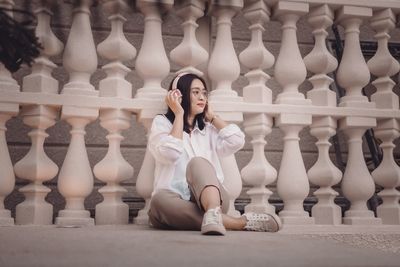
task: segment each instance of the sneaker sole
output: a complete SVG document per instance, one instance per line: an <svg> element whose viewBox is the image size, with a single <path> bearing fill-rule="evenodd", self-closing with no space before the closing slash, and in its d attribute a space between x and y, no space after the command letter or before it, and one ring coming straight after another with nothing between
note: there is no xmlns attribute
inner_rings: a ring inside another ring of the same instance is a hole
<svg viewBox="0 0 400 267"><path fill-rule="evenodd" d="M274 230L270 232L277 232L282 229L282 222L278 215L274 214L269 214L274 221L275 221L277 225L277 229L272 229Z"/></svg>
<svg viewBox="0 0 400 267"><path fill-rule="evenodd" d="M226 234L226 229L213 225L208 227L206 226L202 227L201 232L201 234L206 235L219 235L221 236Z"/></svg>

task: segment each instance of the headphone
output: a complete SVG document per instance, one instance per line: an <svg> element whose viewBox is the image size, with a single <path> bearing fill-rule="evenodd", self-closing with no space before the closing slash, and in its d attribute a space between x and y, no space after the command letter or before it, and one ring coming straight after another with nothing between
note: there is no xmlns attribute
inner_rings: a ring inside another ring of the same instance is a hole
<svg viewBox="0 0 400 267"><path fill-rule="evenodd" d="M186 72L181 72L183 73L179 73L174 79L172 85L172 90L177 89L178 89L177 86L179 79L183 76L184 76L191 73Z"/></svg>

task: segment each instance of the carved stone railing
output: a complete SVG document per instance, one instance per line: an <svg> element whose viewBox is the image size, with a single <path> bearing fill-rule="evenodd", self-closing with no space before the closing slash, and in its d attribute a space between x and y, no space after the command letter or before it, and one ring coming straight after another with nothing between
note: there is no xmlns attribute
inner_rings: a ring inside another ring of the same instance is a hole
<svg viewBox="0 0 400 267"><path fill-rule="evenodd" d="M210 104L226 120L244 124L242 128L251 141L252 158L240 172L234 156L221 159L231 199L229 214L237 217L240 213L234 209L234 201L242 192L242 182L251 189L246 192L251 199L244 211L277 212L269 202L276 181L276 191L283 202L283 209L278 213L285 225L340 224L358 225L381 224L400 225L400 206L399 201L400 171L393 154L395 148L394 141L399 135L399 99L393 90L398 78L392 79L400 70L399 64L389 52L390 32L396 25L396 19L400 11L400 2L392 1L346 0L291 0L283 1L255 0L207 1L139 0L133 10L125 1L103 0L94 8L103 8L112 27L107 37L95 46L90 15L92 0L73 2L72 22L66 43L62 44L52 32L53 1L37 1L34 12L37 18L36 34L43 47L41 53L20 85L0 63L0 221L0 225L14 224L10 211L4 207L4 200L13 190L16 176L30 182L19 189L26 199L16 206L15 224L51 224L65 225L128 224L129 207L121 200L126 188L120 183L133 177L133 167L121 154L122 131L129 128L132 114L148 131L154 116L167 110L163 99L167 91L161 84L171 71L171 62L179 66L176 72L189 71L208 77L212 85ZM31 146L29 152L13 166L6 140L6 123L12 116L19 116L30 129ZM58 166L46 155L44 141L47 136L46 129L62 119L71 126L69 146L63 163ZM91 169L84 139L86 126L97 118L107 131L108 149L106 155ZM134 223L145 223L153 186L152 174L154 161L147 151L136 184L136 190L145 200L145 206ZM162 26L166 13L175 13L181 18L183 39L168 56L164 44ZM366 164L362 144L362 138L366 130L373 128L383 151L382 162L371 173ZM339 131L343 132L347 139L347 163L343 175L329 157L330 138ZM275 168L267 161L266 138L273 128L279 128L282 133L283 146L279 168ZM143 39L141 47L135 48L125 37L123 25L130 16L140 14L144 16ZM236 16L243 16L249 22L249 44L244 50L237 53L232 35L232 19ZM300 131L308 127L310 134L316 137L317 161L306 170L300 146ZM333 23L341 25L344 35L344 49L340 63L328 50L326 44L328 29ZM375 55L366 62L360 47L360 30L366 27L374 30L378 48ZM264 32L272 19L281 25L280 51L274 55L266 49ZM50 190L44 183L58 174L57 187L66 202L65 208L54 215L52 205L44 199ZM211 34L198 41L198 19L204 16L215 17L215 41L211 49L204 48L198 43L213 42ZM314 46L308 54L301 53L296 31L299 20L305 21L312 30L309 37L315 40ZM94 176L106 184L99 191L104 200L96 206L94 219L84 205L84 199L94 190ZM69 75L69 80L58 94L58 82L51 74L57 66L51 58L62 53L62 67ZM375 182L382 189L378 194L384 202L377 209L377 217L366 205L376 190ZM98 69L98 55L106 62L100 69L106 73L96 89L90 79L92 74ZM240 77L240 66L247 68L243 78L248 81L241 96L231 85ZM304 201L310 194L310 182L318 188L312 193L318 201L313 207L310 214L304 210ZM339 194L338 188L351 205L342 218L341 208L333 202ZM142 88L134 88L124 76L133 71L143 83ZM370 100L361 92L370 82L371 74L375 77L371 84L377 89ZM346 94L337 102L336 93L329 88L333 82L344 88ZM0 7L13 8L14 2L10 0L1 0ZM313 85L305 94L302 84L307 80ZM135 58L135 68L131 70L127 62ZM278 86L267 86L271 78L277 82ZM200 67L208 63L206 71ZM132 97L132 89L137 93ZM333 80L333 71L337 80Z"/></svg>

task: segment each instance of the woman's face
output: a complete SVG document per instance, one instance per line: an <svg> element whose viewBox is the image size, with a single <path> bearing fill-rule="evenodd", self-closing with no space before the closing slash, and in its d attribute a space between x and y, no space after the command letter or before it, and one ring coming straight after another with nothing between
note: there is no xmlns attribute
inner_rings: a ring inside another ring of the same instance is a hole
<svg viewBox="0 0 400 267"><path fill-rule="evenodd" d="M203 112L206 106L207 102L208 93L200 79L194 79L191 84L190 93L191 112L193 116L194 116Z"/></svg>

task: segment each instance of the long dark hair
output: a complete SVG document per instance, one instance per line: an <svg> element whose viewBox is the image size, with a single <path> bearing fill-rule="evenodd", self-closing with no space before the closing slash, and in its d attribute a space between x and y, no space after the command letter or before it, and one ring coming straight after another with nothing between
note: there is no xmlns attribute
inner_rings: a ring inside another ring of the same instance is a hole
<svg viewBox="0 0 400 267"><path fill-rule="evenodd" d="M190 94L191 96L191 85L193 80L198 79L203 83L204 88L208 89L207 88L206 84L203 78L191 73L189 73L179 77L177 85L177 89L179 89L182 95L182 100L181 104L184 110L184 131L190 134L190 126L194 126L197 121L198 129L203 130L205 126L205 113L207 109L208 103L202 113L196 115L192 125L189 124L188 119L191 109ZM174 122L175 116L172 110L168 106L168 110L165 115L169 120L172 124ZM176 77L170 82L169 90L172 90L173 84Z"/></svg>

